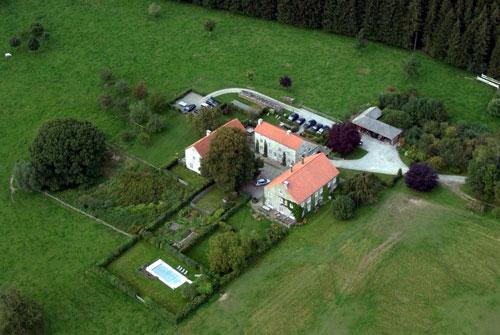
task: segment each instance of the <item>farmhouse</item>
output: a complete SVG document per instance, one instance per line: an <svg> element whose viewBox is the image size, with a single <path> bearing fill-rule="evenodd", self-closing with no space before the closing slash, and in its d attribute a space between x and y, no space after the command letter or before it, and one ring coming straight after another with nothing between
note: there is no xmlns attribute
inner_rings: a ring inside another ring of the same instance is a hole
<svg viewBox="0 0 500 335"><path fill-rule="evenodd" d="M285 166L291 166L301 159L303 157L311 155L318 150L318 145L314 144L291 132L259 119L257 127L255 129L255 148L257 152L264 156L279 162L285 162Z"/></svg>
<svg viewBox="0 0 500 335"><path fill-rule="evenodd" d="M245 131L245 128L241 122L237 119L232 119L214 131L207 130L206 136L202 138L185 149L185 163L187 168L201 175L200 166L201 168L201 159L208 153L211 142L218 130L225 127L232 127L242 129L240 130Z"/></svg>
<svg viewBox="0 0 500 335"><path fill-rule="evenodd" d="M270 208L290 218L295 219L291 210L292 203L300 206L307 212L320 205L326 192L329 194L334 190L337 185L337 177L339 172L324 153L318 153L304 158L275 179L268 185L264 188L265 205Z"/></svg>
<svg viewBox="0 0 500 335"><path fill-rule="evenodd" d="M402 129L397 128L378 120L382 115L382 111L377 107L370 107L355 118L352 122L354 124L362 131L364 131L377 138L388 141L392 144L397 143L402 132Z"/></svg>

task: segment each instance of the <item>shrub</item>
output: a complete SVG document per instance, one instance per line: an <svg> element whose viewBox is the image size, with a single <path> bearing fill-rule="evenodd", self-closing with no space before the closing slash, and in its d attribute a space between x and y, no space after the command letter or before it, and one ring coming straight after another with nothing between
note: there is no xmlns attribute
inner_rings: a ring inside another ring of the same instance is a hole
<svg viewBox="0 0 500 335"><path fill-rule="evenodd" d="M123 142L128 143L132 142L135 138L135 133L129 130L124 130L126 131L121 132L120 137Z"/></svg>
<svg viewBox="0 0 500 335"><path fill-rule="evenodd" d="M408 113L398 110L389 109L385 109L383 112L383 121L395 127L405 129L409 129L412 125L412 121L411 117Z"/></svg>
<svg viewBox="0 0 500 335"><path fill-rule="evenodd" d="M500 207L496 207L491 210L491 214L494 218L499 219L500 219Z"/></svg>
<svg viewBox="0 0 500 335"><path fill-rule="evenodd" d="M216 22L214 20L208 19L210 20L205 21L204 26L205 30L211 35L211 34L214 30L216 26Z"/></svg>
<svg viewBox="0 0 500 335"><path fill-rule="evenodd" d="M149 118L149 120L146 125L146 127L150 133L158 133L164 130L166 126L166 124L165 119L160 116L156 114L152 114Z"/></svg>
<svg viewBox="0 0 500 335"><path fill-rule="evenodd" d="M139 133L138 138L140 144L145 145L149 144L151 140L151 138L149 134L147 132L143 131Z"/></svg>
<svg viewBox="0 0 500 335"><path fill-rule="evenodd" d="M30 30L31 34L36 37L42 37L45 30L41 23L37 22L36 22L31 25Z"/></svg>
<svg viewBox="0 0 500 335"><path fill-rule="evenodd" d="M121 96L126 96L130 91L129 85L123 80L120 80L116 82L115 87L117 94Z"/></svg>
<svg viewBox="0 0 500 335"><path fill-rule="evenodd" d="M438 156L433 156L427 160L427 164L433 168L433 169L438 170L438 171L443 169L446 167L446 163L442 157Z"/></svg>
<svg viewBox="0 0 500 335"><path fill-rule="evenodd" d="M37 38L35 37L30 37L27 45L29 50L34 51L38 50L40 46L40 44Z"/></svg>
<svg viewBox="0 0 500 335"><path fill-rule="evenodd" d="M133 93L134 97L140 100L141 100L145 99L148 95L148 91L146 86L144 82L143 81L139 81L141 82L137 83L133 90Z"/></svg>
<svg viewBox="0 0 500 335"><path fill-rule="evenodd" d="M415 163L411 165L409 171L405 175L405 182L407 186L415 190L422 192L428 192L432 190L436 186L438 182L438 176L436 172L431 167L424 163Z"/></svg>
<svg viewBox="0 0 500 335"><path fill-rule="evenodd" d="M160 5L154 2L150 4L148 8L148 13L150 17L157 18L161 15L161 11L162 9Z"/></svg>
<svg viewBox="0 0 500 335"><path fill-rule="evenodd" d="M159 93L155 92L148 99L148 104L153 112L156 113L160 113L164 112L167 108L168 107L168 103L165 97Z"/></svg>
<svg viewBox="0 0 500 335"><path fill-rule="evenodd" d="M488 114L493 117L500 117L500 98L496 98L492 100L491 100L487 108Z"/></svg>
<svg viewBox="0 0 500 335"><path fill-rule="evenodd" d="M198 292L195 283L191 284L185 283L181 288L181 293L184 298L189 301L193 300L198 294Z"/></svg>
<svg viewBox="0 0 500 335"><path fill-rule="evenodd" d="M15 48L19 47L21 43L21 39L19 37L15 36L10 39L9 44L10 46Z"/></svg>
<svg viewBox="0 0 500 335"><path fill-rule="evenodd" d="M102 109L107 110L111 109L113 106L114 105L113 98L111 95L104 93L100 95L99 100L100 105Z"/></svg>
<svg viewBox="0 0 500 335"><path fill-rule="evenodd" d="M292 79L287 75L285 75L280 78L279 82L282 87L287 89L291 87L292 85Z"/></svg>
<svg viewBox="0 0 500 335"><path fill-rule="evenodd" d="M112 71L109 69L103 69L101 72L100 76L103 83L104 84L108 84L113 82L114 77Z"/></svg>
<svg viewBox="0 0 500 335"><path fill-rule="evenodd" d="M148 122L150 118L151 114L151 112L149 108L143 100L136 102L131 104L129 107L130 112L129 115L131 121L136 123L140 125L142 125Z"/></svg>
<svg viewBox="0 0 500 335"><path fill-rule="evenodd" d="M30 148L31 158L34 170L35 179L42 189L47 189L54 191L77 186L89 182L101 175L101 168L107 153L105 138L104 134L89 122L72 119L57 119L45 123L40 129Z"/></svg>
<svg viewBox="0 0 500 335"><path fill-rule="evenodd" d="M484 215L486 208L484 204L478 201L470 201L466 204L466 208L477 214L482 215Z"/></svg>
<svg viewBox="0 0 500 335"><path fill-rule="evenodd" d="M415 54L412 54L403 64L403 69L407 80L414 79L419 76L420 65L420 61L416 58Z"/></svg>
<svg viewBox="0 0 500 335"><path fill-rule="evenodd" d="M332 202L334 216L339 220L346 220L351 219L354 215L356 207L354 201L350 197L343 195L338 195Z"/></svg>
<svg viewBox="0 0 500 335"><path fill-rule="evenodd" d="M123 112L128 112L129 110L129 99L125 97L121 98L115 99L114 106L118 111Z"/></svg>
<svg viewBox="0 0 500 335"><path fill-rule="evenodd" d="M238 271L243 268L247 254L243 247L239 236L233 232L229 231L214 235L209 240L209 246L208 257L211 271L218 273L228 273L232 271Z"/></svg>
<svg viewBox="0 0 500 335"><path fill-rule="evenodd" d="M41 307L33 301L21 295L20 291L14 288L4 288L0 290L0 334L39 334L43 333L43 316Z"/></svg>

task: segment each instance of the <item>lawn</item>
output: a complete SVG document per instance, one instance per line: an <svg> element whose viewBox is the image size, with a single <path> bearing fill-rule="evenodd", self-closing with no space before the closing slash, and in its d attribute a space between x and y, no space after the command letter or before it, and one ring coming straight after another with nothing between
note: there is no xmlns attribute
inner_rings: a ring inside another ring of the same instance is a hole
<svg viewBox="0 0 500 335"><path fill-rule="evenodd" d="M224 205L223 200L226 196L224 192L214 185L202 194L200 196L196 201L195 206L203 211L208 214L212 213Z"/></svg>
<svg viewBox="0 0 500 335"><path fill-rule="evenodd" d="M168 171L170 171L175 175L185 181L193 188L198 189L204 185L206 185L208 182L207 178L204 177L186 168L184 165L180 164L176 164Z"/></svg>
<svg viewBox="0 0 500 335"><path fill-rule="evenodd" d="M218 232L216 231L211 234L207 236L203 239L190 248L185 252L186 255L205 267L207 269L211 268L210 267L208 256L209 246L209 238Z"/></svg>
<svg viewBox="0 0 500 335"><path fill-rule="evenodd" d="M258 220L252 215L252 210L249 203L241 208L228 219L227 223L234 227L238 231L244 235L252 232L263 233L266 229L270 227L272 222L266 219L262 219Z"/></svg>
<svg viewBox="0 0 500 335"><path fill-rule="evenodd" d="M29 146L41 124L55 117L72 117L91 121L102 129L110 139L118 140L118 134L130 126L98 109L97 99L102 90L98 73L107 66L129 82L145 81L151 90L162 92L172 99L185 89L192 88L208 93L217 89L234 86L252 87L276 98L288 95L313 108L337 117L356 106L376 99L378 94L391 85L401 88L414 85L425 95L443 100L454 120L480 120L496 130L500 123L489 118L483 111L495 91L471 79L472 75L418 54L422 64L421 77L414 82L405 82L400 68L409 53L370 42L364 56L358 57L354 39L307 30L172 2L161 2L165 15L157 20L148 19L146 13L150 0L75 1L51 0L46 1L20 0L0 3L0 38L4 51L8 52L7 40L39 19L51 33L51 41L35 55L21 49L10 61L0 61L0 121L1 147L0 247L1 259L0 283L17 286L44 306L46 334L130 333L153 334L159 331L175 333L163 320L137 302L89 274L94 263L116 249L123 241L120 236L88 219L60 207L41 195L16 195L13 202L8 192L8 180L15 161L27 157ZM398 195L392 194L378 207L361 212L353 224L334 224L325 213L324 219L295 231L239 279L229 286L229 299L206 306L180 327L182 332L243 332L260 327L261 332L284 332L308 329L324 332L349 328L353 333L396 332L416 326L407 332L446 332L493 333L498 327L498 284L498 262L491 259L492 254L498 255L498 230L492 221L471 215L452 204L445 204L443 211L410 210L402 213L404 226L428 226L420 238L414 234L415 246L399 243L391 250L392 262L380 266L381 281L366 280L366 289L337 299L337 273L332 267L340 260L356 262L356 254L335 255L344 244L347 251L365 245L356 232L372 239L370 227L394 227L397 217L385 222L391 202L397 205ZM153 137L150 146L134 145L127 150L162 167L198 138L187 127L179 113L168 113L165 133ZM286 72L295 80L290 91L279 88L278 78ZM217 21L216 32L209 38L203 28L203 22L210 18ZM246 70L255 71L254 81L248 82ZM433 210L441 199L431 199L429 207ZM442 268L446 268L448 277L443 278Z"/></svg>
<svg viewBox="0 0 500 335"><path fill-rule="evenodd" d="M342 157L339 153L335 152L332 152L331 155L332 157L337 158L343 158L347 160L353 160L360 159L366 155L367 153L367 151L362 148L358 147L356 147L353 151L344 157Z"/></svg>
<svg viewBox="0 0 500 335"><path fill-rule="evenodd" d="M180 265L189 271L187 276L190 280L194 281L195 270L177 258L172 256L166 252L144 241L139 241L137 244L109 265L108 269L114 274L123 279L134 287L143 297L146 296L152 299L157 303L161 305L174 314L180 312L187 302L180 293L181 287L174 290L158 280L147 279L138 269L151 264L156 260L161 259L174 268Z"/></svg>
<svg viewBox="0 0 500 335"><path fill-rule="evenodd" d="M339 222L332 218L330 206L326 207L309 220L307 225L294 230L285 240L226 288L226 298L201 308L188 322L180 326L180 334L199 333L319 333L379 334L384 333L469 333L484 334L493 333L500 327L499 304L500 264L498 260L500 228L493 219L475 216L463 209L463 202L446 189L439 188L433 194L424 196L409 191L400 183L397 187L385 192L377 206L363 207L352 222Z"/></svg>

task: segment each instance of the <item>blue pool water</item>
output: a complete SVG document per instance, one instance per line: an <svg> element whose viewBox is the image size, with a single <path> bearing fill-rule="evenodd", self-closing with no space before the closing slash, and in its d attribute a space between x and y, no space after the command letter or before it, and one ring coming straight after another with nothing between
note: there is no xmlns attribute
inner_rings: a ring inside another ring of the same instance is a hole
<svg viewBox="0 0 500 335"><path fill-rule="evenodd" d="M161 281L165 283L171 287L176 287L181 285L184 281L184 279L179 273L163 264L160 264L157 266L150 270L152 272L158 277L159 277Z"/></svg>

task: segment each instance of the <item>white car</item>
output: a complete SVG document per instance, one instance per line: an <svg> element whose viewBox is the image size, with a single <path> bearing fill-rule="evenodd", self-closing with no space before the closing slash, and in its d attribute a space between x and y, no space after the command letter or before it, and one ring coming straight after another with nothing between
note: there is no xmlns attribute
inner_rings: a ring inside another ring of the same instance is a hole
<svg viewBox="0 0 500 335"><path fill-rule="evenodd" d="M181 108L182 106L182 108L187 106L188 104L187 103L183 101L179 101L178 104Z"/></svg>
<svg viewBox="0 0 500 335"><path fill-rule="evenodd" d="M271 182L270 179L265 178L261 178L257 180L255 186L260 187L260 186L264 186L270 183Z"/></svg>

